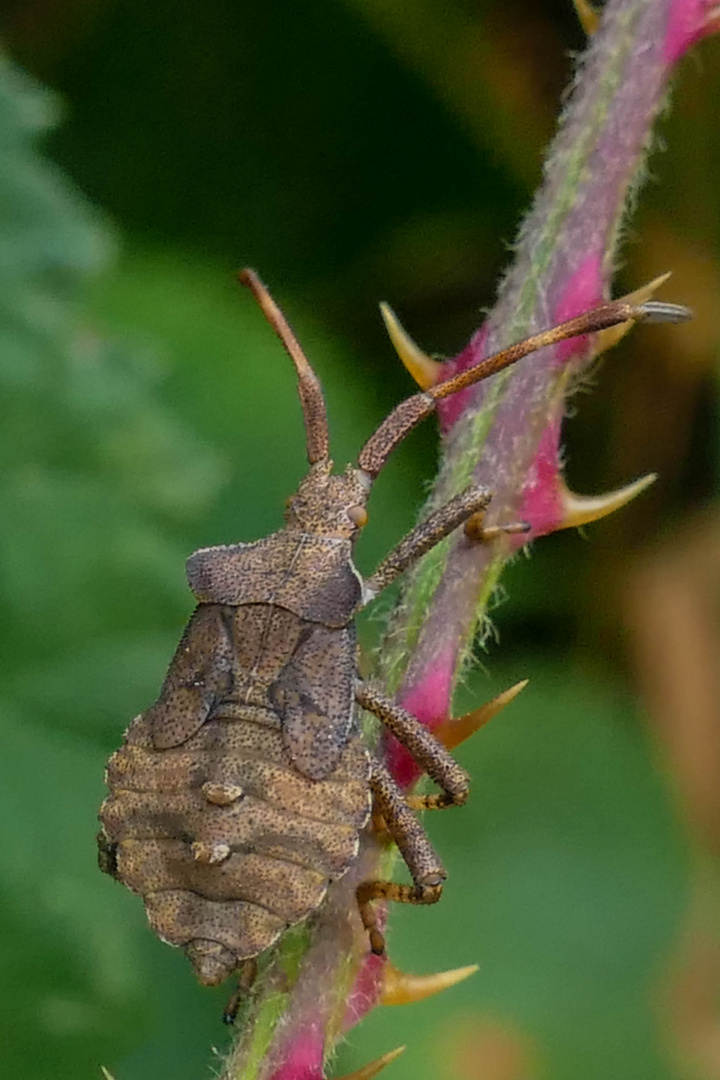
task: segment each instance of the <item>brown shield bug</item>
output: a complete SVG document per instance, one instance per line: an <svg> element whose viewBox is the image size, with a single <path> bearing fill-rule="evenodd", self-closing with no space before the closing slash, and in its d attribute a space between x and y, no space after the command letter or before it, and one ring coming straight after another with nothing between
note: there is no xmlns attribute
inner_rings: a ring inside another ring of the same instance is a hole
<svg viewBox="0 0 720 1080"><path fill-rule="evenodd" d="M381 953L385 944L373 918L372 901L378 898L416 904L434 903L441 895L445 872L413 810L462 804L468 795L468 776L439 742L413 716L358 677L353 619L358 610L444 537L489 504L490 492L471 485L411 531L364 583L352 562L353 543L367 520L365 506L372 483L399 442L447 396L497 372L539 348L630 320L679 318L684 310L668 304L613 302L528 339L399 404L367 441L356 464L340 475L332 474L324 400L319 382L283 316L256 275L248 269L241 274L292 358L298 376L310 470L287 505L284 529L257 542L199 549L187 561L187 578L198 603L178 647L156 703L132 722L106 769L110 794L101 807L100 862L102 869L142 896L152 929L166 942L183 947L201 983L214 986L268 948L290 925L306 919L321 904L329 886L354 862L373 804L408 865L413 885L371 880L358 887L357 898L372 950ZM407 748L442 792L408 800L361 738L356 704L374 714Z"/></svg>

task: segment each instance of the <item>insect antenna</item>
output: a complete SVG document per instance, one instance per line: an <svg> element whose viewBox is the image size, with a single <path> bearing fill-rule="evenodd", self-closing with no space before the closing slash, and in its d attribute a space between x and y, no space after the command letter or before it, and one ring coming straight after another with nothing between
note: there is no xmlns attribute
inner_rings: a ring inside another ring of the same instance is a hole
<svg viewBox="0 0 720 1080"><path fill-rule="evenodd" d="M691 312L684 306L650 301L637 306L619 299L600 306L584 314L534 335L477 363L459 374L403 401L390 413L364 445L358 459L359 468L374 479L393 451L412 429L435 409L437 401L458 392L507 368L529 354L567 339L592 333L629 321L666 322L681 322L691 317Z"/></svg>
<svg viewBox="0 0 720 1080"><path fill-rule="evenodd" d="M250 289L271 326L277 334L293 362L298 376L298 387L304 418L306 437L307 456L311 465L329 458L329 436L325 403L320 383L287 321L256 272L248 267L238 273L238 280Z"/></svg>

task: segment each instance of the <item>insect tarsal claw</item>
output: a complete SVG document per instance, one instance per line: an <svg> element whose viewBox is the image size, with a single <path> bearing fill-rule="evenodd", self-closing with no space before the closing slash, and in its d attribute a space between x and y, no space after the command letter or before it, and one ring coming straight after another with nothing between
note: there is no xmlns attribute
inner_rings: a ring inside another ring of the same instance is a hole
<svg viewBox="0 0 720 1080"><path fill-rule="evenodd" d="M484 525L485 515L484 509L472 515L466 520L464 528L465 535L472 541L480 543L489 543L503 536L509 536L529 533L532 528L531 523L524 521L516 521L488 526Z"/></svg>
<svg viewBox="0 0 720 1080"><path fill-rule="evenodd" d="M397 1058L403 1053L406 1047L403 1045L385 1054L350 1074L348 1074L336 1080L371 1080L380 1073L380 1071Z"/></svg>
<svg viewBox="0 0 720 1080"><path fill-rule="evenodd" d="M400 971L387 961L383 970L383 980L380 1001L381 1005L400 1005L416 1002L449 988L467 979L479 969L477 964L470 965L450 970L424 975L407 974Z"/></svg>
<svg viewBox="0 0 720 1080"><path fill-rule="evenodd" d="M579 496L572 492L561 478L558 483L560 503L562 510L561 519L556 529L578 527L601 519L624 506L649 487L657 478L657 474L651 473L623 487L608 493L595 496Z"/></svg>
<svg viewBox="0 0 720 1080"><path fill-rule="evenodd" d="M434 732L436 738L449 750L453 749L475 733L478 729L486 724L517 696L529 684L526 679L517 683L478 708L460 717L447 719Z"/></svg>
<svg viewBox="0 0 720 1080"><path fill-rule="evenodd" d="M439 382L443 366L442 362L435 360L421 350L401 325L392 308L383 301L379 306L387 330L392 343L400 359L418 385L424 390Z"/></svg>

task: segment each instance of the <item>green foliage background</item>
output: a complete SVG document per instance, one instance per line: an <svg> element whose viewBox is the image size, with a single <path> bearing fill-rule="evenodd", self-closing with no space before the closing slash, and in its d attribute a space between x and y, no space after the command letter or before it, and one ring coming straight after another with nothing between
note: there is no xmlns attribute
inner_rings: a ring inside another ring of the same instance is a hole
<svg viewBox="0 0 720 1080"><path fill-rule="evenodd" d="M225 995L197 988L185 960L150 935L139 902L96 871L94 841L104 762L131 718L153 699L190 607L183 558L196 546L261 536L274 528L304 466L301 423L289 364L247 296L238 296L231 275L239 264L256 264L289 314L327 389L337 463L348 461L384 413L411 388L381 331L375 302L387 297L425 346L453 353L475 328L534 182L559 92L570 72L562 50L581 47L580 33L562 4L419 3L415 12L366 0L280 0L264 5L126 0L44 5L16 0L4 12L6 42L34 76L5 59L0 66L0 628L4 672L0 694L0 917L2 1074L14 1080L99 1078L102 1063L120 1080L205 1077L228 1036L218 1021ZM687 901L686 846L664 773L626 678L608 580L629 545L716 493L714 397L701 370L702 402L669 441L690 446L666 488L623 526L545 541L507 577L510 599L496 614L499 637L467 681L459 709L528 675L532 685L508 713L460 755L476 779L470 806L429 823L451 873L447 897L436 910L394 912L390 954L399 967L421 971L480 961L480 974L450 993L404 1010L379 1010L353 1034L339 1064L348 1069L402 1042L410 1047L391 1073L397 1080L518 1076L627 1080L671 1077L654 1002ZM411 522L433 467L435 434L430 425L404 446L378 485L358 562L367 570ZM573 466L587 486L620 480L618 460L639 473L655 464L653 443L634 451L612 427L613 393L605 388L570 430ZM651 231L653 206L674 198L678 218L691 217L675 162L684 158L695 198L720 154L717 131L707 127L706 162L694 168L681 106L644 220ZM525 1055L519 1073L471 1072L452 1054L484 1032L503 1033ZM714 81L686 72L697 123ZM717 255L717 200L702 220L705 238ZM377 629L370 617L362 628L368 647ZM692 300L692 288L678 281L678 300ZM458 41L475 42L461 65ZM644 386L630 407L648 408Z"/></svg>

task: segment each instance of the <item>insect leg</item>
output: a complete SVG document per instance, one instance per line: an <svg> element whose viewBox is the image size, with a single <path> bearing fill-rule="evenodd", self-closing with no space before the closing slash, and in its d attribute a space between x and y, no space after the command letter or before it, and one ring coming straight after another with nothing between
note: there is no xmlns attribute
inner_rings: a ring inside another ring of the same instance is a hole
<svg viewBox="0 0 720 1080"><path fill-rule="evenodd" d="M440 898L446 873L421 824L407 804L401 792L384 766L374 760L370 784L375 800L376 810L381 814L389 833L395 842L410 871L414 884L408 885L387 881L372 881L361 884L355 892L363 925L369 932L372 953L383 955L385 948L384 938L378 926L371 901L382 899L411 904L429 904L437 902Z"/></svg>
<svg viewBox="0 0 720 1080"><path fill-rule="evenodd" d="M374 596L396 579L400 574L472 515L487 508L492 494L485 488L473 485L456 495L407 534L386 557L371 576L365 582L366 590Z"/></svg>
<svg viewBox="0 0 720 1080"><path fill-rule="evenodd" d="M464 531L467 539L480 543L488 543L504 535L512 535L525 534L531 532L531 524L525 521L517 521L501 524L486 526L484 522L485 518L484 509L472 514L465 522Z"/></svg>
<svg viewBox="0 0 720 1080"><path fill-rule="evenodd" d="M237 988L228 1001L223 1013L223 1023L230 1025L234 1023L241 1003L251 989L257 975L258 966L256 958L251 958L241 962L238 968L237 977Z"/></svg>
<svg viewBox="0 0 720 1080"><path fill-rule="evenodd" d="M368 685L361 682L356 688L355 695L360 706L375 715L384 725L408 750L416 761L442 789L442 794L436 795L409 796L405 803L414 809L439 809L454 805L461 805L466 801L469 791L469 777L465 771L427 728L413 715Z"/></svg>

